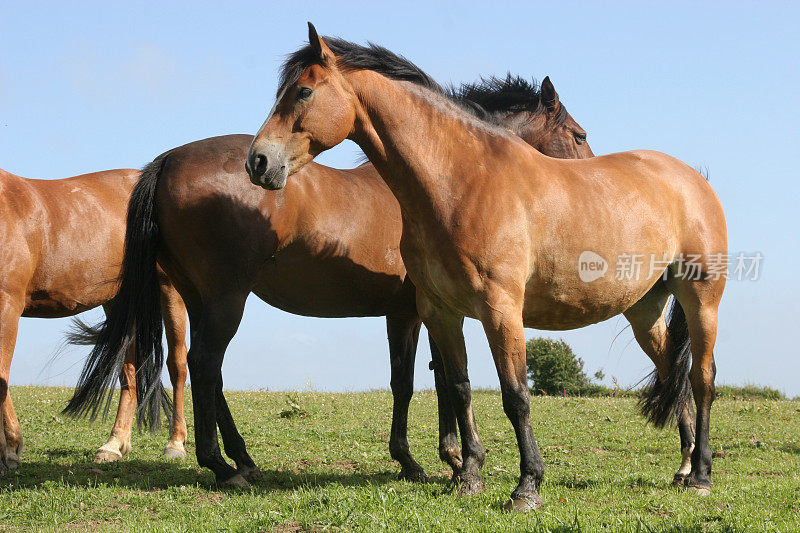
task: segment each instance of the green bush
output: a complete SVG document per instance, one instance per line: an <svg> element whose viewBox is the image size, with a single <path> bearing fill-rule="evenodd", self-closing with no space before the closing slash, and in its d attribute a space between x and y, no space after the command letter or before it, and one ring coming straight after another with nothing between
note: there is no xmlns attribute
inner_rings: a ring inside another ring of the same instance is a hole
<svg viewBox="0 0 800 533"><path fill-rule="evenodd" d="M619 386L614 377L614 387L608 387L589 378L584 371L584 361L574 353L569 345L564 341L538 337L529 340L526 344L528 377L531 383L531 392L535 395L558 395L600 397L608 396L619 397L639 397L644 389L624 389ZM746 384L742 386L724 385L716 385L716 398L746 400L773 400L784 401L788 398L780 391L771 387L752 384ZM601 369L593 375L598 382L605 377Z"/></svg>
<svg viewBox="0 0 800 533"><path fill-rule="evenodd" d="M575 355L570 346L562 340L555 341L547 338L533 338L526 343L528 376L532 384L532 390L533 394L602 396L610 393L609 389L601 385L593 383L583 370L585 361ZM599 371L596 376L603 375Z"/></svg>

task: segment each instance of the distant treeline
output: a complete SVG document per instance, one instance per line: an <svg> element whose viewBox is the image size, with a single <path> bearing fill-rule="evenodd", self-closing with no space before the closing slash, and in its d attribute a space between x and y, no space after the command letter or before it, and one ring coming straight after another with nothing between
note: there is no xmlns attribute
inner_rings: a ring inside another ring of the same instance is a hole
<svg viewBox="0 0 800 533"><path fill-rule="evenodd" d="M729 385L716 385L716 398L743 400L766 400L787 401L791 399L800 400L800 397L790 398L778 389L767 386L748 384L743 386ZM580 390L567 393L566 396L594 397L616 397L639 398L643 393L643 388L610 387L600 384L592 384ZM532 394L541 396L551 394L543 394L542 390L537 391L532 389ZM563 390L562 393L553 395L564 395Z"/></svg>
<svg viewBox="0 0 800 533"><path fill-rule="evenodd" d="M527 363L532 395L600 397L638 397L642 395L644 388L619 386L613 377L614 386L610 387L599 383L605 376L602 370L595 372L593 380L584 373L584 361L574 353L569 345L562 340L555 340L538 337L527 341ZM768 386L747 384L743 386L725 385L716 385L716 398L755 400L789 400L784 393Z"/></svg>

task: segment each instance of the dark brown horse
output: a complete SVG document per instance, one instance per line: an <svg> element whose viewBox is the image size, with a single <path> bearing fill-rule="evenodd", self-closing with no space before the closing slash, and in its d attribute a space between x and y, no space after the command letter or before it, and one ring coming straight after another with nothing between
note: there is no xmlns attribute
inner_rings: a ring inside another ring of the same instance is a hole
<svg viewBox="0 0 800 533"><path fill-rule="evenodd" d="M462 439L463 464L459 474L463 493L483 490L480 470L485 456L472 413L462 322L466 315L483 323L500 380L504 409L515 430L521 457L521 477L506 508L521 510L537 509L543 504L538 491L545 470L531 428L523 325L541 329L574 329L624 313L643 349L657 361L662 383L675 387L655 392L662 410L685 411L683 343L669 335L664 314L671 293L675 298L691 342L691 385L697 409L696 440L686 485L705 495L710 492L709 416L714 394L714 356L718 307L725 284L717 265L727 252L726 224L719 200L700 173L668 155L642 150L581 160L550 159L502 129L465 112L411 63L378 46L363 47L336 38L321 40L309 24L309 45L291 55L284 66L276 105L255 138L246 161L252 182L276 190L321 152L349 138L362 148L399 201L404 222L400 252L417 292L417 309L441 353Z"/></svg>
<svg viewBox="0 0 800 533"><path fill-rule="evenodd" d="M10 369L20 316L49 318L70 316L102 305L106 310L117 289L116 281L122 260L127 202L140 173L135 170L113 170L57 180L40 180L26 179L0 170L0 325L0 473L18 466L22 440L21 429L12 404L9 388ZM163 274L159 282L164 319L169 333L170 371L173 381L176 402L180 403L185 375L185 309L176 291ZM122 392L117 420L109 440L98 452L98 456L120 457L129 450L132 418L136 402L136 385L133 360L128 359L121 372ZM168 456L184 454L186 428L182 416L175 419L165 452Z"/></svg>
<svg viewBox="0 0 800 533"><path fill-rule="evenodd" d="M240 135L212 138L173 149L149 164L132 199L128 243L120 296L101 333L101 339L90 357L90 366L113 373L114 364L102 365L101 361L117 362L126 337L158 338L159 319L143 320L137 310L152 307L155 289L137 289L142 270L155 268L155 254L175 283L189 310L192 340L189 361L192 383L199 464L213 469L220 484L240 484L257 472L235 427L223 395L220 368L225 348L237 329L248 293L252 292L271 305L295 314L323 317L386 316L391 362L394 412L390 442L390 454L402 464L401 477L423 480L426 474L410 454L406 435L408 406L413 390L413 366L420 325L415 303L415 289L407 279L399 251L402 228L399 204L371 164L348 170L339 170L313 164L305 169L283 191L266 191L249 183L242 163L253 137ZM528 142L551 155L563 157L591 157L585 133L568 114L548 78L540 89L518 78L510 77L463 87L452 96L486 118L509 124ZM447 404L448 395L442 392L440 408L440 455L457 471L461 465L454 411ZM103 395L90 371L79 387L72 411L100 402ZM220 457L215 426L219 425L227 455L237 463L235 471ZM140 342L141 358L151 357L156 348ZM440 364L435 361L437 387L445 386ZM158 221L158 231L148 223L152 217Z"/></svg>

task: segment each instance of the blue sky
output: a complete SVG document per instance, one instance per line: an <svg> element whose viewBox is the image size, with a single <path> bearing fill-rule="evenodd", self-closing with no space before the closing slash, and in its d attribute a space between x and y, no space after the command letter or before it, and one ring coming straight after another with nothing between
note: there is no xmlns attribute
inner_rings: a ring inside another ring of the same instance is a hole
<svg viewBox="0 0 800 533"><path fill-rule="evenodd" d="M800 192L796 168L800 43L797 33L800 8L789 3L606 3L402 2L391 3L225 2L207 8L196 2L78 3L14 2L0 0L0 167L25 177L56 178L109 168L140 167L171 147L214 135L255 132L272 105L279 61L305 41L307 19L321 32L359 42L374 41L410 58L441 82L474 80L480 75L515 73L540 79L549 74L570 112L586 130L595 154L642 148L661 150L707 171L727 213L730 251L762 252L764 260L759 281L729 281L722 306L716 355L719 383L765 383L800 395L800 349L796 340L800 287L795 271L800 262L797 233ZM382 319L306 319L284 314L251 297L242 326L227 352L224 370L227 388L358 390L388 387L389 367ZM67 320L22 319L11 383L74 384L85 350L71 350L49 363ZM652 368L621 317L579 331L554 333L571 344L592 372L598 368L630 385ZM469 320L466 327L472 381L475 386L497 386L497 377L479 324ZM356 150L349 144L318 157L319 162L338 167L352 167ZM424 342L417 363L417 387L432 387ZM86 318L101 318L96 310Z"/></svg>

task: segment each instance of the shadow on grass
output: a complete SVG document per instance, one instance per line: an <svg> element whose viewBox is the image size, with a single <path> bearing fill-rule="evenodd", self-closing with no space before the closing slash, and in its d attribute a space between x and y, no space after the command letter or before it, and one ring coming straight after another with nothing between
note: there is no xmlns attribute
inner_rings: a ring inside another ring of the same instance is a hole
<svg viewBox="0 0 800 533"><path fill-rule="evenodd" d="M73 486L93 487L102 484L106 484L147 491L162 490L171 486L196 485L204 480L212 481L214 477L198 471L195 466L184 463L162 461L128 460L104 464L94 464L91 460L67 462L35 461L28 461L24 460L19 468L0 477L0 492L34 489L52 483L62 483ZM46 454L51 458L63 458L75 454L70 450L51 450Z"/></svg>
<svg viewBox="0 0 800 533"><path fill-rule="evenodd" d="M322 487L336 484L346 487L363 487L387 485L398 480L397 472L391 471L366 473L362 472L339 472L333 471L311 472L294 472L294 471L262 469L263 478L251 484L253 491L261 492L291 491L301 488L309 488ZM452 485L449 478L432 477L428 479L427 485L436 485L440 487L434 494L446 493L452 491Z"/></svg>
<svg viewBox="0 0 800 533"><path fill-rule="evenodd" d="M73 449L57 449L46 452L49 460L23 461L19 469L0 476L0 492L34 489L53 483L63 484L74 487L94 487L102 484L144 491L157 491L180 486L200 487L206 490L218 491L213 475L209 470L202 468L192 459L181 461L126 459L115 463L96 464L91 461L92 455L87 452L82 461ZM399 480L396 469L366 472L356 469L343 469L332 465L316 464L310 469L262 468L262 478L251 483L251 490L257 493L294 491L299 488L323 487L336 484L346 487L363 487L388 485ZM561 478L552 478L547 482L573 490L589 490L605 485L623 485L630 488L665 489L671 486L669 482L657 483L643 477L600 480L589 477L565 477ZM433 486L433 495L449 494L455 488L449 475L432 474L428 480L428 486ZM800 453L800 446L787 445L784 450L791 453Z"/></svg>
<svg viewBox="0 0 800 533"><path fill-rule="evenodd" d="M46 450L44 453L51 459L74 456L77 452L73 449L61 448ZM90 452L86 452L87 455Z"/></svg>
<svg viewBox="0 0 800 533"><path fill-rule="evenodd" d="M555 480L552 482L557 485L562 486L566 488L578 490L587 490L598 486L602 484L606 484L593 479L580 479L573 478L569 479L565 479Z"/></svg>
<svg viewBox="0 0 800 533"><path fill-rule="evenodd" d="M0 477L0 492L34 489L53 483L60 483L75 487L93 487L102 484L146 491L156 491L181 486L198 486L210 490L218 490L212 473L190 461L138 460L128 460L97 465L89 460L66 463L43 461L24 461L19 468ZM257 492L291 491L303 487L319 487L334 484L350 487L363 487L388 484L397 480L397 473L393 471L375 472L343 471L302 472L274 469L262 469L262 479L253 482L250 490ZM450 479L445 477L432 476L428 483L442 486L442 493L450 490ZM49 457L64 457L74 454L72 450L53 450L47 453Z"/></svg>
<svg viewBox="0 0 800 533"><path fill-rule="evenodd" d="M800 445L789 443L791 444L786 444L782 446L779 448L782 452L790 454L799 455L800 455Z"/></svg>
<svg viewBox="0 0 800 533"><path fill-rule="evenodd" d="M671 479L662 483L655 482L640 476L633 479L629 478L614 480L606 480L571 478L554 479L548 482L556 485L575 490L588 490L602 486L607 487L616 486L630 488L663 489L672 488Z"/></svg>

